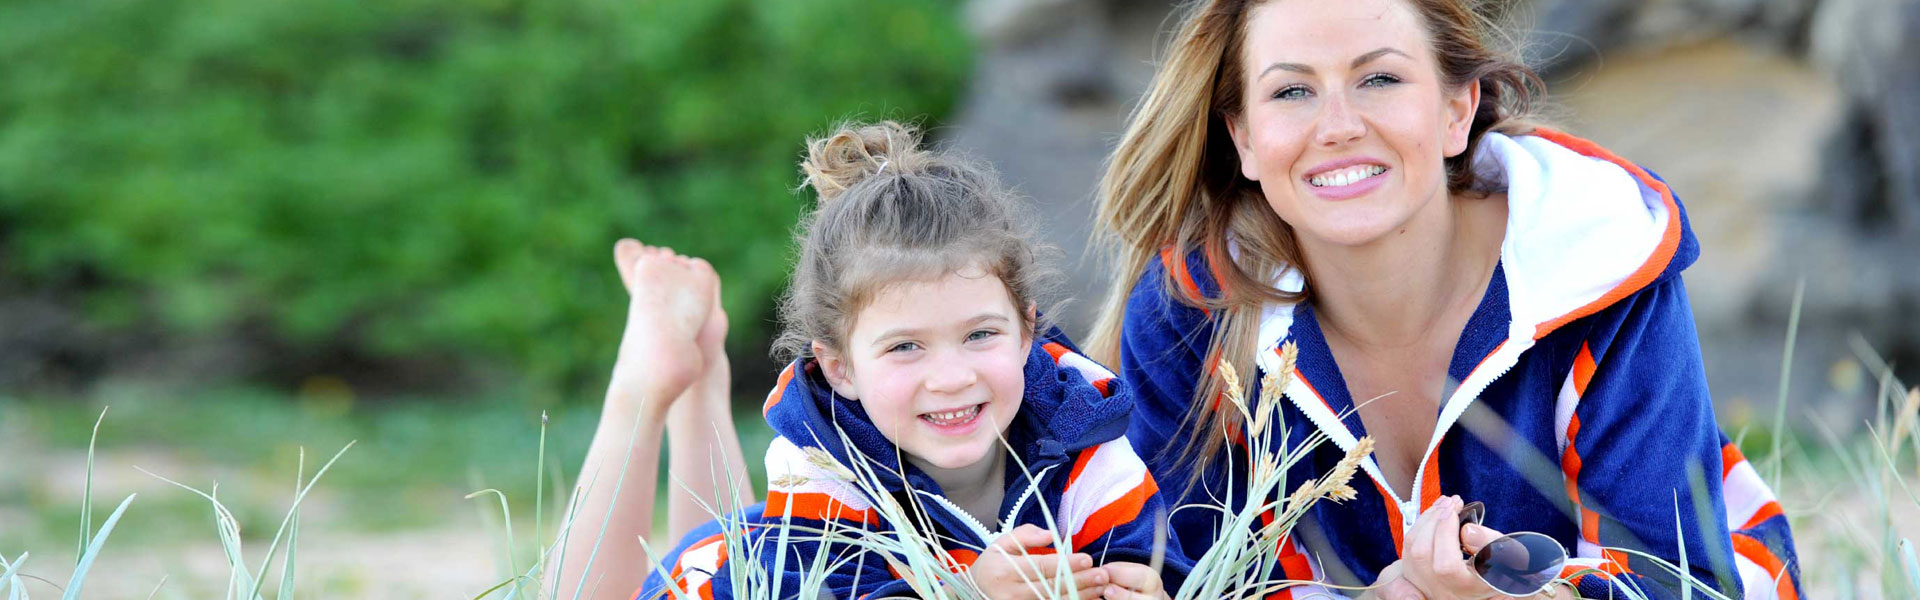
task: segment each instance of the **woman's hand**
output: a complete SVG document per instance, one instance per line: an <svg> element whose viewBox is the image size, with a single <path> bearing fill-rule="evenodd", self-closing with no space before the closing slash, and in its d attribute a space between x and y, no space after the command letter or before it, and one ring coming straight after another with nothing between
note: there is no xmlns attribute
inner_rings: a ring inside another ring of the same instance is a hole
<svg viewBox="0 0 1920 600"><path fill-rule="evenodd" d="M1112 562L1103 566L1112 582L1103 589L1102 596L1103 600L1165 600L1169 597L1163 590L1163 583L1160 573L1147 565L1125 562Z"/></svg>
<svg viewBox="0 0 1920 600"><path fill-rule="evenodd" d="M1401 559L1383 569L1372 595L1383 600L1401 600L1446 599L1479 600L1510 597L1495 590L1478 576L1467 556L1504 534L1477 524L1459 525L1459 513L1465 503L1455 495L1440 499L1419 517L1405 536ZM1564 585L1553 585L1531 598L1544 599L1571 598Z"/></svg>
<svg viewBox="0 0 1920 600"><path fill-rule="evenodd" d="M1037 593L1054 585L1062 560L1055 554L1034 555L1032 549L1047 549L1051 544L1054 536L1046 529L1030 524L1022 525L994 540L969 569L972 580L985 597L995 600L1037 600L1042 597ZM1109 581L1107 569L1094 567L1092 557L1081 552L1066 557L1064 568L1068 570L1075 590L1071 597L1087 600L1099 597Z"/></svg>

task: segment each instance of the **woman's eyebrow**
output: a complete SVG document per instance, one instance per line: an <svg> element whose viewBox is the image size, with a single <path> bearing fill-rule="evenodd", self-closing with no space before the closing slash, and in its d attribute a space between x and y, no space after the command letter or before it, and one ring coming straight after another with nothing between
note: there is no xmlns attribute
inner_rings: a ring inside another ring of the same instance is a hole
<svg viewBox="0 0 1920 600"><path fill-rule="evenodd" d="M1350 65L1351 68L1357 68L1365 64L1388 54L1396 54L1411 59L1411 57L1405 53L1391 47L1383 47L1364 54L1356 58Z"/></svg>
<svg viewBox="0 0 1920 600"><path fill-rule="evenodd" d="M1389 54L1396 54L1408 58L1412 58L1402 51L1389 47L1383 47L1361 55L1351 62L1350 68L1358 68L1367 63ZM1315 74L1315 70L1307 65L1296 63L1274 63L1261 72L1259 77L1264 77L1270 72L1276 70L1284 70L1309 75Z"/></svg>

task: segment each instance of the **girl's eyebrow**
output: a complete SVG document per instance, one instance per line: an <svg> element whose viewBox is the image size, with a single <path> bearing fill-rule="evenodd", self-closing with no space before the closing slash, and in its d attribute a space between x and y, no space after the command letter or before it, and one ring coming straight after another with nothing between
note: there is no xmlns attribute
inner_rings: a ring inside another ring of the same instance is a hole
<svg viewBox="0 0 1920 600"><path fill-rule="evenodd" d="M885 331L874 338L876 344L898 337L909 337L924 333L924 328L904 327ZM1012 321L1006 315L996 312L984 312L962 322L969 326L991 321Z"/></svg>
<svg viewBox="0 0 1920 600"><path fill-rule="evenodd" d="M976 324L992 320L996 320L1007 321L1012 320L1002 314L997 312L985 312L977 315L965 322L969 324Z"/></svg>
<svg viewBox="0 0 1920 600"><path fill-rule="evenodd" d="M1356 69L1365 64L1388 54L1395 54L1410 58L1407 54L1391 47L1383 47L1358 56L1349 66ZM1265 69L1258 77L1264 77L1269 73L1275 70L1281 70L1290 71L1307 75L1315 74L1315 69L1307 65L1296 63L1274 63Z"/></svg>

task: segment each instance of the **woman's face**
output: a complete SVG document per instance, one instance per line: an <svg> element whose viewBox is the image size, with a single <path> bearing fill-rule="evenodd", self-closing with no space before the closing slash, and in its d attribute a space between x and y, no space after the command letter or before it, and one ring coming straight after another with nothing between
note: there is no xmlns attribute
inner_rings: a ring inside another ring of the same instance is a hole
<svg viewBox="0 0 1920 600"><path fill-rule="evenodd" d="M1401 231L1422 215L1441 214L1446 198L1444 158L1462 153L1478 96L1477 84L1449 92L1421 20L1413 7L1400 0L1273 0L1256 7L1250 14L1241 61L1246 76L1242 115L1228 121L1245 177L1257 181L1274 212L1293 227L1304 246L1364 246Z"/></svg>

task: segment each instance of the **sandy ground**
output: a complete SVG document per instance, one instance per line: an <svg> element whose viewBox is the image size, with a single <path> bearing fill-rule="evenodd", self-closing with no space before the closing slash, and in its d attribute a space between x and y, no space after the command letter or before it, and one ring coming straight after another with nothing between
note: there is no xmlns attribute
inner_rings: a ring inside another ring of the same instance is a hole
<svg viewBox="0 0 1920 600"><path fill-rule="evenodd" d="M461 510L440 525L380 533L355 532L349 516L329 507L325 493L315 495L303 520L297 560L297 598L472 598L505 578L497 530L472 511ZM1920 542L1920 502L1905 502L1897 486L1892 489L1891 513L1881 514L1881 504L1838 469L1807 469L1791 475L1784 502L1796 521L1796 533L1810 598L1878 598L1879 557L1871 550L1884 541L1905 537ZM83 588L87 598L205 598L223 595L230 572L210 522L176 544L116 543L110 539ZM219 470L155 450L103 455L96 466L95 497L116 499L138 491L136 505L169 494L186 494L130 469L132 464L194 480L209 480ZM33 452L24 447L0 445L9 459L0 470L0 487L26 486L77 503L84 474L84 454ZM27 573L64 584L70 573L74 549L70 541L47 547L0 549L11 558L26 550L34 552ZM51 583L34 581L27 585L32 596L53 597L60 593ZM266 542L249 539L247 565L257 567ZM0 504L0 523L19 523L20 507ZM230 473L224 490L245 488L245 475ZM524 548L530 525L516 524ZM95 508L102 520L112 506ZM138 510L129 510L127 520L142 518ZM268 579L277 587L277 571Z"/></svg>

